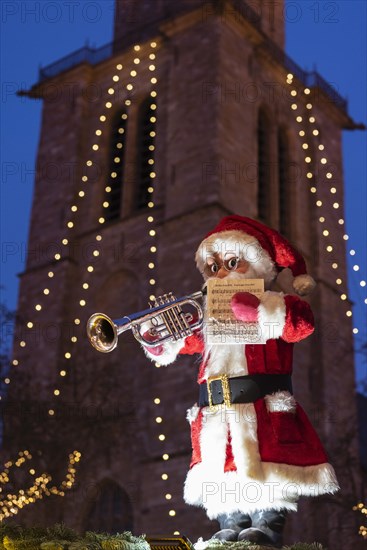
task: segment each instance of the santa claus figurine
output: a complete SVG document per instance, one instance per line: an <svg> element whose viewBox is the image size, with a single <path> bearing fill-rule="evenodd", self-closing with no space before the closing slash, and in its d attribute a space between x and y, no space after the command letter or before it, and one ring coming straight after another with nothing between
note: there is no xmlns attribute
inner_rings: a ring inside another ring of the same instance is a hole
<svg viewBox="0 0 367 550"><path fill-rule="evenodd" d="M314 320L310 305L295 295L287 295L269 290L281 269L289 268L293 275L293 288L298 295L305 295L314 288L316 282L307 274L304 260L288 241L277 232L254 220L236 215L224 217L202 241L196 253L197 266L207 283L210 278L263 279L265 291L259 298L247 292L236 292L231 299L231 307L236 319L242 323L257 323L264 339L261 344L223 343L209 345L205 336L206 308L204 303L204 327L201 331L176 342L169 341L144 351L148 357L164 366L172 363L178 354L202 354L202 361L198 376L199 400L188 412L187 418L190 422L193 452L190 468L185 481L184 498L187 504L203 507L210 519L218 519L221 528L213 537L229 541L250 541L277 547L282 545L282 533L287 512L297 510L297 501L301 495L315 496L338 491L338 482L320 441L303 410L293 397L291 380L293 344L307 337L314 331Z"/></svg>

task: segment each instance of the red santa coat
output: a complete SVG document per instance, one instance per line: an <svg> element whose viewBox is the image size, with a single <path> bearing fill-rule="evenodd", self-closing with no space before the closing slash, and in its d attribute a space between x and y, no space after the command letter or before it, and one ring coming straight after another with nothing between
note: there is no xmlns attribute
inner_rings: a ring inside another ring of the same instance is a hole
<svg viewBox="0 0 367 550"><path fill-rule="evenodd" d="M327 457L320 441L305 413L289 392L280 391L251 403L232 404L231 407L219 406L215 410L195 405L187 414L190 423L193 453L190 468L185 482L184 497L187 503L204 507L209 517L214 519L220 514L241 511L247 513L255 510L272 508L296 510L299 495L313 496L338 491L338 485L333 468L328 462ZM258 309L259 323L270 332L265 344L206 345L202 334L187 337L183 345L176 343L161 349L161 356L158 361L168 365L178 353L185 354L201 353L204 357L199 371L198 384L206 384L208 377L224 375L234 377L249 374L292 374L293 343L309 336L315 328L312 312L308 304L297 297L268 291L264 293Z"/></svg>

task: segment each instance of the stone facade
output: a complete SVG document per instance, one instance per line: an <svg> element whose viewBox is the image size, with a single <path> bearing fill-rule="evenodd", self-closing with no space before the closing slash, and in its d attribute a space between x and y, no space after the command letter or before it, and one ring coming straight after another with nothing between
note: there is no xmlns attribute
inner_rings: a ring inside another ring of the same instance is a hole
<svg viewBox="0 0 367 550"><path fill-rule="evenodd" d="M172 290L179 296L200 289L201 279L192 259L198 243L222 216L233 212L257 218L257 121L260 107L268 113L270 142L272 150L269 224L279 228L278 164L276 139L279 127L287 130L292 173L289 203L291 208L289 237L305 256L309 271L320 284L310 299L318 323L315 335L296 347L294 384L296 396L310 416L334 464L342 486L342 496L302 501L298 515L289 517L287 540L319 541L331 548L358 548L356 516L351 510L359 492L351 322L338 295L347 286L343 227L337 222L343 213L341 137L342 128L353 128L353 121L319 88L312 88L310 96L304 96L302 83L295 77L298 109L307 123L297 123L291 108L285 68L268 38L284 46L283 2L272 3L271 16L264 14L270 3L252 2L254 13L264 12L260 23L253 21L243 2L157 2L132 2L117 0L115 31L116 43L123 39L126 27L137 37L150 35L137 54L129 46L97 65L81 64L33 87L28 95L43 98L43 117L26 269L21 278L18 333L14 354L20 365L13 368L5 435L6 452L27 447L36 455L41 467L62 479L68 453L77 448L83 454L76 485L64 498L50 497L24 510L19 519L27 523L64 522L77 529L84 530L106 480L111 480L126 491L132 505L134 533L184 533L192 540L210 535L217 527L201 510L186 506L182 499L182 485L192 450L184 411L195 401L197 360L181 357L174 366L157 368L147 361L130 332L121 336L116 350L110 354L98 354L87 341L84 328L89 315L100 310L115 318L144 308L153 289L156 295ZM151 91L149 61L152 40L156 42L157 112L155 152L154 208L136 211L133 207L139 105ZM101 225L109 155L109 125L113 114L128 97L130 101L125 148L126 167L120 219ZM318 195L310 194L299 130L311 131L313 127L306 119L308 101L312 102L320 134L310 143L311 169L318 176ZM108 94L117 65L121 63L120 82L126 84L136 54L141 58L133 94L121 85L112 98ZM317 147L322 142L338 189L339 209L334 209ZM325 227L332 234L333 252L326 252ZM149 268L151 244L156 246L154 275ZM278 289L291 290L286 272L280 278ZM337 262L342 285L338 286L331 264ZM93 151L97 129L102 129L98 151ZM315 205L316 199L323 201L323 211ZM30 329L23 328L30 319L35 325ZM107 113L107 121L100 123L100 114ZM153 240L148 233L153 227L157 233ZM42 310L35 313L34 304L42 304ZM67 229L68 220L74 220L74 228ZM99 242L99 257L92 254ZM157 438L161 432L167 437L163 442ZM111 98L112 107L106 110L105 104ZM155 275L154 289L148 282ZM89 181L80 183L87 172Z"/></svg>

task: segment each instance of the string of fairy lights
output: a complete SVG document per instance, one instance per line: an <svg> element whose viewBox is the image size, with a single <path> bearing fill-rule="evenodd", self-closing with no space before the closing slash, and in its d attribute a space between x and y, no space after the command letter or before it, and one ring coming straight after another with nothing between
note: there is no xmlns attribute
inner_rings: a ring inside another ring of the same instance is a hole
<svg viewBox="0 0 367 550"><path fill-rule="evenodd" d="M34 468L30 468L28 472L33 479L33 483L27 489L21 489L16 493L8 493L4 494L4 489L10 481L10 474L12 469L16 468L20 468L28 461L32 460L32 454L27 450L18 453L17 458L4 464L4 468L0 475L0 521L15 515L24 507L41 499L45 496L55 495L60 496L65 496L65 491L71 489L75 482L76 472L76 466L80 459L82 454L77 451L73 451L69 456L67 471L65 478L58 487L49 485L52 480L52 476L47 473L37 474Z"/></svg>
<svg viewBox="0 0 367 550"><path fill-rule="evenodd" d="M294 76L290 72L286 79L286 83L291 87L290 94L292 99L291 108L296 113L296 121L301 125L298 133L302 140L302 148L306 155L304 161L307 166L307 171L306 176L310 183L310 191L314 196L318 190L316 184L317 172L316 165L309 153L310 145L311 141L321 134L317 124L317 120L313 110L313 105L309 97L312 91L307 87L303 89L304 98L296 99L299 94L293 82ZM320 165L325 168L325 180L323 183L329 185L329 192L333 201L332 205L336 212L338 211L341 206L337 199L338 190L336 186L334 175L331 168L328 168L328 161L324 144L319 143L317 148L321 156L319 160ZM325 249L328 254L333 252L334 248L331 242L331 231L327 224L326 213L322 209L324 205L321 199L316 198L315 203L321 214L318 219L323 228L322 233L326 240ZM337 272L339 265L336 261L331 261L331 267L335 274L335 283L340 287L344 282ZM367 506L361 502L353 507L353 511L358 511L367 516ZM360 525L359 529L359 533L363 538L367 539L367 526ZM307 114L303 116L299 113L299 103L303 104L306 101L305 105ZM348 301L347 290L342 290L339 295L341 301ZM337 223L342 226L345 226L345 220L341 214ZM358 263L353 264L353 271L357 273L361 270ZM352 317L352 310L348 307L345 313L347 317ZM359 284L362 288L366 287L366 280L360 279ZM352 330L354 335L359 334L359 328L355 325ZM352 247L348 251L353 258L357 253ZM349 242L349 235L344 232L343 239ZM312 128L312 136L307 136L307 130ZM367 298L365 298L363 303L367 304Z"/></svg>
<svg viewBox="0 0 367 550"><path fill-rule="evenodd" d="M307 98L311 93L310 89L306 87L303 90L304 98L298 99L296 98L299 94L293 81L293 76L290 72L287 76L286 82L291 88L290 94L292 99L291 109L296 112L296 121L301 125L298 134L303 139L302 148L305 152L304 162L306 163L307 169L306 177L310 182L310 191L314 196L318 190L316 185L317 173L316 163L318 163L325 169L325 184L329 185L329 191L332 201L332 205L337 213L341 205L337 198L338 190L336 186L334 173L328 167L329 162L327 158L324 144L319 143L317 147L320 154L320 159L315 161L310 155L308 151L311 148L310 141L320 135L320 131L317 125L317 120L313 110L313 103ZM334 251L334 247L331 241L331 229L327 225L327 216L324 207L323 201L316 197L315 203L316 207L320 209L319 223L323 226L322 234L326 241L324 249L329 255ZM337 273L340 267L337 261L331 261L331 267L336 275L335 282L338 286L342 286L345 282ZM299 101L303 104L306 99L306 110L307 114L303 116L298 114L299 108ZM343 290L339 295L341 301L349 301L347 291ZM360 265L356 262L353 266L353 271L357 273L360 271ZM344 226L345 220L341 214L338 220L339 225ZM360 279L359 284L362 288L366 287L366 280ZM346 317L352 317L352 311L349 307L346 312ZM353 258L357 252L353 249L349 249L349 253ZM345 232L342 239L349 241L349 235ZM359 328L353 327L353 334L358 334ZM307 131L312 127L312 136L307 136ZM367 297L363 302L367 305Z"/></svg>

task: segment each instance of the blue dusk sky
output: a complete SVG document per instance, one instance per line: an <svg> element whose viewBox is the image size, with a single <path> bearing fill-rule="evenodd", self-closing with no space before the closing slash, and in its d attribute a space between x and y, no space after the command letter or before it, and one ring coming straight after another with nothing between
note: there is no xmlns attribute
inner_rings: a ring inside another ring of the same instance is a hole
<svg viewBox="0 0 367 550"><path fill-rule="evenodd" d="M3 0L0 4L1 18L1 264L2 301L11 309L16 309L18 286L17 274L24 269L34 178L34 170L41 123L41 102L15 95L21 89L29 89L38 79L38 69L59 59L88 43L91 47L99 47L112 40L114 2L110 0L94 1ZM366 0L338 0L334 1L288 0L284 13L286 28L286 51L302 68L311 71L315 69L349 101L349 112L354 121L366 124L366 100L367 4ZM361 286L360 281L366 280L367 223L366 218L367 193L366 158L367 145L366 131L344 131L343 144L345 188L345 207L346 231L350 238L348 242L349 291L355 305L353 309L354 325L360 330L355 341L358 350L366 340L366 286ZM367 378L366 356L357 353L357 378L360 384ZM350 249L356 250L354 256L349 254ZM358 271L353 270L354 265L361 267Z"/></svg>

